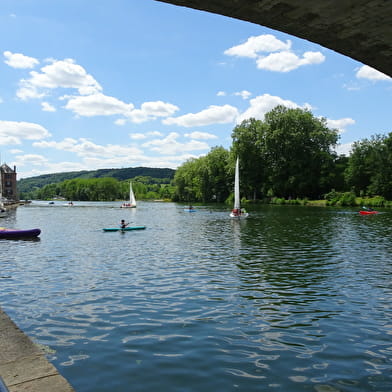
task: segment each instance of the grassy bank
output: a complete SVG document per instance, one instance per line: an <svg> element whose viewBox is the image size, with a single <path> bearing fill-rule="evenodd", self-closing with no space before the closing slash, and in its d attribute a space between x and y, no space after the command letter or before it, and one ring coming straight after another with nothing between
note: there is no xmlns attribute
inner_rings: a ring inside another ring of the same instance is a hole
<svg viewBox="0 0 392 392"><path fill-rule="evenodd" d="M325 199L321 200L295 199L272 198L263 202L268 204L281 205L302 205L323 207L330 206L341 206L360 207L364 206L371 207L383 207L392 208L392 201L389 201L384 198L380 196L368 197L359 197L355 196L352 192L346 192L342 193L336 192L332 192L327 194Z"/></svg>

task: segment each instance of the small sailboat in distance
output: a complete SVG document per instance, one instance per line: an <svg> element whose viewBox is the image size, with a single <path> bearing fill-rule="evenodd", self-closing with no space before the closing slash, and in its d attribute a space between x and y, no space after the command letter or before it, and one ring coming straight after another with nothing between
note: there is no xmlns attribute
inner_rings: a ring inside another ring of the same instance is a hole
<svg viewBox="0 0 392 392"><path fill-rule="evenodd" d="M235 169L235 173L234 194L234 207L230 213L230 217L235 218L244 218L248 217L249 214L243 209L241 209L240 202L240 197L239 184L240 186L239 177L239 158L237 157Z"/></svg>
<svg viewBox="0 0 392 392"><path fill-rule="evenodd" d="M121 208L135 208L136 206L136 201L132 186L132 182L130 182L129 198L129 202L124 202L121 206Z"/></svg>

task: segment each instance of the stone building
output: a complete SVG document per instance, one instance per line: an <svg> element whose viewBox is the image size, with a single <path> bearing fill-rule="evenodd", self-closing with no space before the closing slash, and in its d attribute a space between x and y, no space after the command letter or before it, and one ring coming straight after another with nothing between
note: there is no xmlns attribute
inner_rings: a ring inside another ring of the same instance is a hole
<svg viewBox="0 0 392 392"><path fill-rule="evenodd" d="M17 178L16 167L14 166L13 170L5 163L0 166L0 196L4 199L11 201L18 201L17 184Z"/></svg>

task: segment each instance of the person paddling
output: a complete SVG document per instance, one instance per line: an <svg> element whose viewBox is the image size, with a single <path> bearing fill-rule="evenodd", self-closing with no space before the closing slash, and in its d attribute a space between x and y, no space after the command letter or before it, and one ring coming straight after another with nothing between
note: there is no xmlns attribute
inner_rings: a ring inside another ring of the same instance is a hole
<svg viewBox="0 0 392 392"><path fill-rule="evenodd" d="M120 223L120 225L121 229L122 229L126 228L129 224L129 222L127 223L126 224L124 219L122 219Z"/></svg>
<svg viewBox="0 0 392 392"><path fill-rule="evenodd" d="M375 210L369 207L363 206L362 209L366 211L373 211Z"/></svg>

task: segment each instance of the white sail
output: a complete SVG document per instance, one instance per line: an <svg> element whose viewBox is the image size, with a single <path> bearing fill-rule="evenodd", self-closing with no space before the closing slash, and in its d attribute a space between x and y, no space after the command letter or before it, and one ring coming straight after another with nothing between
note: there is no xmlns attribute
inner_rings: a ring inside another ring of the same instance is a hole
<svg viewBox="0 0 392 392"><path fill-rule="evenodd" d="M132 187L132 183L130 181L130 202L131 206L136 206L136 201Z"/></svg>
<svg viewBox="0 0 392 392"><path fill-rule="evenodd" d="M234 209L240 209L240 200L239 181L239 161L238 157L237 157L235 169L235 175L234 194Z"/></svg>
<svg viewBox="0 0 392 392"><path fill-rule="evenodd" d="M233 209L230 214L230 217L237 218L246 218L249 214L243 209L241 209L240 202L240 190L239 169L239 158L237 157L235 169L235 173L234 192L234 205Z"/></svg>
<svg viewBox="0 0 392 392"><path fill-rule="evenodd" d="M121 208L135 208L136 206L136 199L132 188L132 184L130 181L129 198L129 202L124 202L121 206Z"/></svg>

